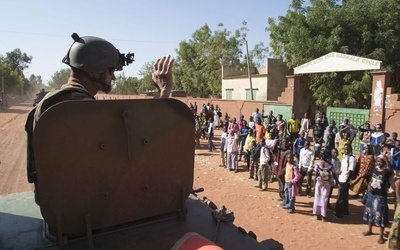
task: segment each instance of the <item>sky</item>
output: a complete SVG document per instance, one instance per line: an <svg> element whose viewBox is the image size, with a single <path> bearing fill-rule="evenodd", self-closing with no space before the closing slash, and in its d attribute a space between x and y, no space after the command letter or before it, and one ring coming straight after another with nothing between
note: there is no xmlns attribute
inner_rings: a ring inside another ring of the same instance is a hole
<svg viewBox="0 0 400 250"><path fill-rule="evenodd" d="M219 0L204 0L200 1L182 0L169 0L165 1L149 0L122 0L118 1L92 0L70 0L66 1L56 0L14 0L12 1L2 1L0 20L0 55L5 55L17 48L32 57L32 62L24 72L27 79L32 74L41 76L45 85L51 78L55 72L69 67L61 62L72 43L71 34L75 32L81 36L96 36L108 40L122 53L135 53L135 63L123 68L125 76L138 76L138 72L145 63L151 62L162 56L170 54L175 57L180 42L184 40L189 41L193 33L206 24L214 31L220 29L217 24L222 23L226 29L233 32L241 27L243 21L247 21L247 39L250 50L260 41L269 46L269 35L265 30L268 24L267 19L285 15L292 0L249 0L245 1L231 0L227 1Z"/></svg>

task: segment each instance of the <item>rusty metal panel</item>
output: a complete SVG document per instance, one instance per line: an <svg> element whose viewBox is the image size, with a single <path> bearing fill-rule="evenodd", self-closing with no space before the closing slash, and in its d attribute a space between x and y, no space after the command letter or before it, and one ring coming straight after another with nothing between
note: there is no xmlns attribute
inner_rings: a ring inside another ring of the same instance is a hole
<svg viewBox="0 0 400 250"><path fill-rule="evenodd" d="M182 190L191 190L193 182L194 160L194 143L193 139L194 129L193 117L187 106L181 102L173 99L147 100L70 101L57 104L44 113L35 128L33 139L37 176L37 196L43 217L51 227L57 228L56 221L61 221L63 233L74 234L81 234L86 232L85 218L91 218L91 226L93 230L99 229L175 211L179 208L189 194L182 195Z"/></svg>

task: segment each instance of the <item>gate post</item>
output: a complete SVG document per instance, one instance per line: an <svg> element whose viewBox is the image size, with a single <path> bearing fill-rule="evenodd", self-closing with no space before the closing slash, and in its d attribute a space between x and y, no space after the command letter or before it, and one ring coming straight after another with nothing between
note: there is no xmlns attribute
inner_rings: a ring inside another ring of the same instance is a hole
<svg viewBox="0 0 400 250"><path fill-rule="evenodd" d="M370 118L371 124L376 125L377 123L381 123L384 130L385 124L385 108L386 92L386 88L390 86L390 78L392 73L387 71L376 71L372 73L373 77L372 82L371 108L370 109Z"/></svg>
<svg viewBox="0 0 400 250"><path fill-rule="evenodd" d="M287 104L293 106L293 113L297 114L297 117L299 117L301 109L301 107L300 103L302 99L301 85L300 81L300 77L296 75L288 75L287 78L287 83L288 83L286 92L288 92L287 99Z"/></svg>

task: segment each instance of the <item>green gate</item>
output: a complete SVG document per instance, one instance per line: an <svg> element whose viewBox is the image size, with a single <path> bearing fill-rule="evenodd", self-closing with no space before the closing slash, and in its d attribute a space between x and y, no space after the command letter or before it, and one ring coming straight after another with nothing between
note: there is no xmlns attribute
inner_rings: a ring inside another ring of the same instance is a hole
<svg viewBox="0 0 400 250"><path fill-rule="evenodd" d="M263 104L263 108L264 112L263 115L269 115L270 110L272 110L275 117L279 114L280 114L283 116L283 120L284 120L288 121L291 117L293 112L293 107L290 105L279 105L267 104Z"/></svg>
<svg viewBox="0 0 400 250"><path fill-rule="evenodd" d="M365 121L369 121L369 110L367 109L360 109L344 108L332 107L328 107L327 110L326 115L329 121L333 119L336 122L338 129L343 120L345 117L349 118L349 122L357 128L359 126L365 123ZM358 136L356 135L352 143L353 151L354 155L359 153L359 145L360 141Z"/></svg>

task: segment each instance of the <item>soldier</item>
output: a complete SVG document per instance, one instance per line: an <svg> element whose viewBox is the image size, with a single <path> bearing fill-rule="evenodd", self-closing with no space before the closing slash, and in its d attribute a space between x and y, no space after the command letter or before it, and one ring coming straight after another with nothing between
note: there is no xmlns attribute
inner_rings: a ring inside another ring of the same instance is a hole
<svg viewBox="0 0 400 250"><path fill-rule="evenodd" d="M71 67L71 74L68 82L59 89L51 92L44 97L37 107L32 110L29 115L25 126L28 136L28 181L35 184L35 192L38 192L37 187L34 163L34 155L32 143L32 137L34 126L46 110L57 103L68 100L95 100L94 96L100 91L107 93L111 92L111 83L115 78L114 72L119 70L133 62L133 54L122 54L109 42L101 38L90 36L79 37L75 32L72 36L74 41L67 54L61 61ZM174 60L169 56L165 56L155 61L152 80L159 91L157 97L168 98L172 88L172 76L171 72ZM41 202L36 200L38 204Z"/></svg>
<svg viewBox="0 0 400 250"><path fill-rule="evenodd" d="M75 32L72 36L74 41L67 54L61 61L71 67L71 74L68 82L61 87L61 90L51 93L44 98L37 109L35 116L36 122L43 112L52 105L64 100L93 100L98 91L102 91L108 94L111 90L111 81L115 79L114 72L121 70L125 66L133 62L133 54L122 54L109 42L101 38L90 36L79 37ZM154 65L153 81L159 92L157 96L163 98L168 97L172 88L172 76L171 71L174 60L167 56L157 60ZM51 103L48 102L49 97L60 91L64 93Z"/></svg>

